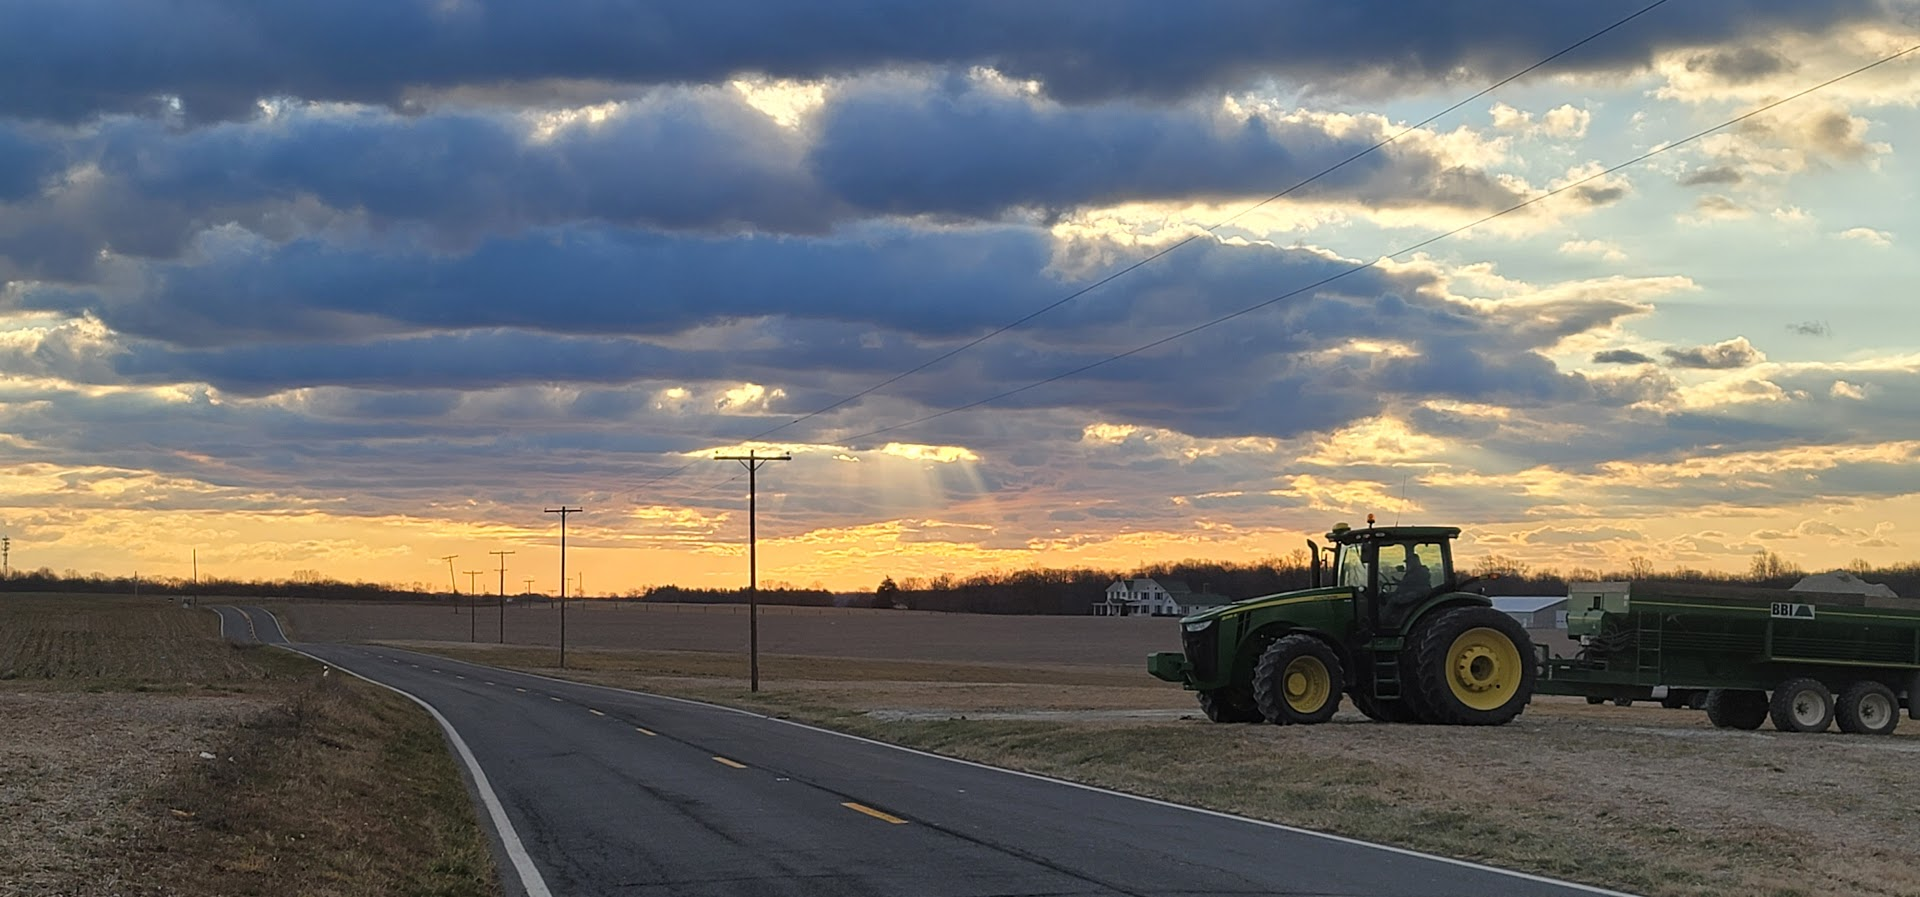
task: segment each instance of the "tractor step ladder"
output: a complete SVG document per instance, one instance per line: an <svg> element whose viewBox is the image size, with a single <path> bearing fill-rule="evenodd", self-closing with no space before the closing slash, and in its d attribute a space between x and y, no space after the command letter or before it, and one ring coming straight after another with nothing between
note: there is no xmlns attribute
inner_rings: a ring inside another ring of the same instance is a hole
<svg viewBox="0 0 1920 897"><path fill-rule="evenodd" d="M1372 685L1374 698L1382 700L1396 700L1401 698L1402 694L1401 688L1399 656L1397 652L1374 653Z"/></svg>

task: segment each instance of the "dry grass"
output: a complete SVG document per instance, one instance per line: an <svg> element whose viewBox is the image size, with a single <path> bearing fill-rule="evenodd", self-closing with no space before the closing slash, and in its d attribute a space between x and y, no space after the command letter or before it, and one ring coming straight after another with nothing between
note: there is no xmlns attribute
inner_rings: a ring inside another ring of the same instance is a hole
<svg viewBox="0 0 1920 897"><path fill-rule="evenodd" d="M1908 721L1894 738L1789 735L1713 730L1698 712L1588 705L1574 699L1542 698L1513 725L1491 729L1386 725L1367 722L1350 709L1319 727L1221 726L1200 720L1191 695L1132 668L987 664L776 655L763 657L763 692L748 693L739 654L596 650L569 652L569 678L716 701L955 756L1386 843L1660 897L1840 897L1920 894L1920 846L1911 841L1920 813L1901 797L1920 749L1920 725ZM554 674L555 651L409 642L457 658ZM1123 719L1123 711L1159 718Z"/></svg>
<svg viewBox="0 0 1920 897"><path fill-rule="evenodd" d="M235 730L214 761L200 763L151 792L141 809L161 824L147 829L122 864L125 895L308 895L327 897L367 894L486 895L499 893L483 832L478 828L468 796L436 724L403 698L342 676L315 678L286 704L257 716Z"/></svg>
<svg viewBox="0 0 1920 897"><path fill-rule="evenodd" d="M154 599L53 595L0 595L0 677L0 730L0 815L0 895L487 894L497 894L484 838L475 825L464 788L432 719L383 690L322 675L320 666L293 654L261 647L237 648L220 640L214 614Z"/></svg>

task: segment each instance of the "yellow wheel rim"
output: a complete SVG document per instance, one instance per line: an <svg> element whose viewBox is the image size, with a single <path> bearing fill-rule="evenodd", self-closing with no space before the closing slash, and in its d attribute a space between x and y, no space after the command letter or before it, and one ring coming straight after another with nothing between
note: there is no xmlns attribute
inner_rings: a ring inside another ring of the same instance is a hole
<svg viewBox="0 0 1920 897"><path fill-rule="evenodd" d="M1499 709L1513 699L1522 684L1523 661L1519 651L1508 637L1496 629L1480 627L1468 630L1455 639L1446 654L1447 663L1444 675L1454 697L1471 709L1484 711Z"/></svg>
<svg viewBox="0 0 1920 897"><path fill-rule="evenodd" d="M1326 666L1319 658L1307 654L1290 661L1282 672L1282 681L1285 699L1290 709L1299 713L1310 714L1322 709L1332 693L1333 687L1330 674Z"/></svg>

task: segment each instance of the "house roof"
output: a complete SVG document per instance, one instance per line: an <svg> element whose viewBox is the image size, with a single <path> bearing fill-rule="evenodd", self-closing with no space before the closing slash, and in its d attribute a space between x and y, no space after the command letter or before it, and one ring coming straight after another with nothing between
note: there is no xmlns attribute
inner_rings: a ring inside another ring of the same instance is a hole
<svg viewBox="0 0 1920 897"><path fill-rule="evenodd" d="M1494 608L1507 613L1535 613L1565 604L1569 599L1564 596L1502 596L1491 598Z"/></svg>

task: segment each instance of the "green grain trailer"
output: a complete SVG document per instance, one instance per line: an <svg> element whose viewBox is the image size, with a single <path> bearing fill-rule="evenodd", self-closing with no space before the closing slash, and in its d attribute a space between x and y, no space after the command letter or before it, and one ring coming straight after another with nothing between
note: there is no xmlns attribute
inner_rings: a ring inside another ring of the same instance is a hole
<svg viewBox="0 0 1920 897"><path fill-rule="evenodd" d="M1753 730L1769 718L1781 731L1820 732L1836 721L1848 733L1889 734L1897 727L1900 707L1920 718L1920 600L1681 583L1576 583L1570 590L1568 628L1581 647L1573 658L1540 657L1539 693L1586 696L1590 701L1652 699L1654 687L1665 686L1670 707L1697 695L1715 726Z"/></svg>
<svg viewBox="0 0 1920 897"><path fill-rule="evenodd" d="M1334 715L1344 691L1361 711L1378 720L1497 726L1516 717L1530 700L1538 668L1527 632L1511 617L1492 608L1487 597L1462 591L1467 582L1456 579L1451 548L1458 528L1425 526L1374 527L1371 517L1365 530L1338 525L1325 537L1333 543L1331 570L1323 570L1321 550L1310 541L1315 588L1248 599L1181 619L1183 651L1150 655L1149 673L1197 692L1202 710L1215 722L1319 723Z"/></svg>

